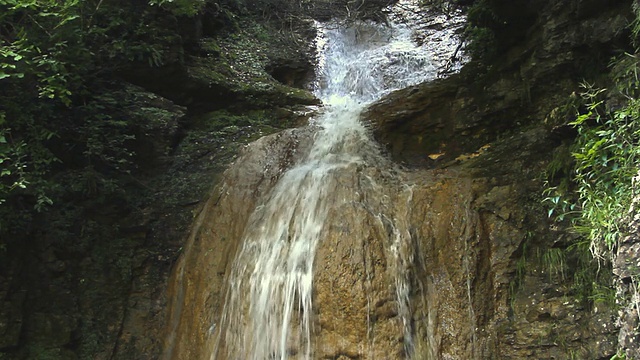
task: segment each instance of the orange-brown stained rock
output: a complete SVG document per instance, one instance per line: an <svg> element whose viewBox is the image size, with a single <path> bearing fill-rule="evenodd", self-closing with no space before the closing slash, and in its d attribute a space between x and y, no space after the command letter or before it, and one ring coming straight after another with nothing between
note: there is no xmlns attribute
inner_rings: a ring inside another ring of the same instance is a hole
<svg viewBox="0 0 640 360"><path fill-rule="evenodd" d="M393 276L388 270L388 256L389 236L377 216L384 210L378 200L371 195L377 195L381 198L388 196L384 192L366 185L368 181L366 173L372 168L352 172L351 176L345 175L344 183L352 182L350 186L343 186L342 192L345 200L334 208L327 219L328 227L316 253L314 277L314 308L317 314L316 339L316 358L334 358L340 355L359 359L382 358L402 358L402 331L401 322L395 316Z"/></svg>
<svg viewBox="0 0 640 360"><path fill-rule="evenodd" d="M297 148L298 137L308 137L308 132L293 130L262 138L251 145L254 151L245 151L225 174L224 179L214 190L209 199L196 218L183 253L174 270L169 287L169 317L163 355L163 359L208 359L213 351L213 342L212 335L224 302L225 291L224 280L235 254L249 216L253 210L260 195L268 191L288 165Z"/></svg>
<svg viewBox="0 0 640 360"><path fill-rule="evenodd" d="M527 187L510 177L498 181L462 166L445 170L416 170L405 173L380 160L374 167L355 163L337 172L330 185L331 203L314 263L313 327L312 331L313 359L407 359L407 334L404 330L400 303L397 296L398 272L402 266L391 249L397 232L405 235L402 251L409 261L405 272L409 288L409 323L414 359L504 359L535 358L546 351L525 335L529 333L552 335L542 331L548 324L543 316L513 321L513 309L534 314L521 296L514 309L509 302L510 283L514 278L516 254L525 236L524 225L526 212L521 203ZM210 359L213 353L214 337L225 295L225 281L249 216L261 194L266 193L298 154L305 154L310 132L303 128L268 137L252 145L225 174L225 180L215 191L196 220L183 255L176 267L170 292L172 298L170 327L167 332L165 359ZM300 359L302 351L293 346L289 349L290 359ZM558 346L552 349L559 356L568 352ZM606 339L606 335L593 335L593 341ZM565 305L549 300L555 309Z"/></svg>

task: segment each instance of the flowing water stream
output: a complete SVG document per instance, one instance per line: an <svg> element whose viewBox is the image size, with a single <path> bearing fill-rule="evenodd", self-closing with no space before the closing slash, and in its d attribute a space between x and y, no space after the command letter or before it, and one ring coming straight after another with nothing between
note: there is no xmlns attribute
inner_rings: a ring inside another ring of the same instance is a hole
<svg viewBox="0 0 640 360"><path fill-rule="evenodd" d="M388 24L360 22L348 24L319 24L316 96L324 103L308 125L265 136L247 145L224 173L196 218L169 282L166 331L162 360L425 360L563 358L582 353L585 343L577 341L568 348L556 336L559 329L573 335L579 328L596 330L595 321L610 315L573 317L577 303L564 302L563 288L548 287L542 276L528 276L531 290L514 297L513 288L517 262L529 237L527 223L536 224L535 216L529 191L538 186L533 178L544 167L535 153L544 134L527 132L500 141L493 150L462 154L458 163L450 162L434 168L402 169L387 158L371 138L368 120L380 136L400 134L390 142L446 141L439 125L455 127L453 133L469 142L479 128L467 134L465 114L475 114L475 96L460 82L464 77L410 87L437 78L460 43L452 40L450 22L461 21L444 15L426 16L422 8L409 7L414 0L400 0ZM602 337L587 338L598 357L604 358ZM417 156L439 155L427 153L441 144L427 144ZM584 327L574 328L573 322L582 321ZM147 316L133 311L131 318Z"/></svg>
<svg viewBox="0 0 640 360"><path fill-rule="evenodd" d="M223 331L218 333L218 344L224 342L224 353L218 346L213 358L258 360L269 359L286 359L294 353L300 358L312 358L313 286L314 262L316 249L322 237L329 208L336 203L329 186L338 172L350 170L354 164L384 163L368 135L367 129L360 121L360 114L367 105L390 91L422 82L434 78L437 72L427 53L413 43L411 30L403 26L384 26L372 23L358 23L348 28L332 25L321 26L319 76L316 94L324 103L323 113L313 120L317 130L310 151L282 175L275 187L267 194L251 216L229 279L229 289L220 325ZM399 313L405 329L405 348L409 354L412 347L406 266L410 261L402 243L411 239L393 224L392 252L397 263L396 292ZM395 219L385 219L392 225ZM378 214L381 220L388 215Z"/></svg>
<svg viewBox="0 0 640 360"><path fill-rule="evenodd" d="M417 330L414 325L415 312L411 300L415 246L409 228L413 190L400 170L383 155L359 117L367 106L392 91L435 79L442 64L434 56L432 47L417 44L414 30L403 24L358 22L347 27L336 24L319 24L317 81L315 92L324 104L320 112L304 129L290 130L254 143L228 172L228 184L241 180L242 171L252 171L259 178L254 185L224 185L210 215L203 215L197 220L186 257L203 264L180 265L177 270L177 303L173 310L177 319L170 334L165 358L239 360L338 358L428 358L430 345L414 339L417 331L424 340L424 329ZM225 275L221 293L213 284L211 292L187 293L191 282L207 281L213 272ZM207 231L217 238L223 253L236 254L227 267L227 259L216 258L214 246L198 243ZM208 327L208 333L194 336L209 344L206 351L194 350L188 335L195 328L194 321ZM222 263L209 273L194 268L212 261ZM243 195L256 204L240 212ZM228 236L236 236L237 250L230 250ZM189 314L202 307L212 308L210 314ZM220 224L205 224L207 216ZM449 54L454 52L456 43L451 41Z"/></svg>

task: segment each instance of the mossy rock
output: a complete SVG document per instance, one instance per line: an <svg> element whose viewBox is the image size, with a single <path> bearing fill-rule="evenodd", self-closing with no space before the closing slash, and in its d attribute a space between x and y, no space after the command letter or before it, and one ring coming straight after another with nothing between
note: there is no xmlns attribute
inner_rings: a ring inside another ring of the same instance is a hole
<svg viewBox="0 0 640 360"><path fill-rule="evenodd" d="M301 50L295 41L285 41L285 36L273 28L248 19L242 21L241 30L234 33L216 38L205 38L200 40L200 55L188 58L186 70L187 80L184 84L187 96L184 101L188 104L194 104L205 111L224 108L234 103L236 107L249 108L272 108L276 106L299 104L315 104L319 102L312 93L302 88L304 81L313 71L313 65L309 59L310 51Z"/></svg>

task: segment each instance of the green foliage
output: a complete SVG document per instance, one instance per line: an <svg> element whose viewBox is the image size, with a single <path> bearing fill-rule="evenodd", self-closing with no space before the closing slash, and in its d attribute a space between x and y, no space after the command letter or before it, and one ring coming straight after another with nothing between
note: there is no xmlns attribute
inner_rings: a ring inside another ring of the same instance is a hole
<svg viewBox="0 0 640 360"><path fill-rule="evenodd" d="M465 49L475 59L482 59L491 57L495 49L495 36L492 30L483 27L473 26L465 28L465 36L470 39Z"/></svg>
<svg viewBox="0 0 640 360"><path fill-rule="evenodd" d="M570 124L577 130L577 136L571 148L571 160L552 161L548 169L544 201L549 205L549 215L560 221L569 220L572 226L581 236L580 240L567 248L575 263L574 289L591 303L603 302L611 306L615 306L616 293L606 282L596 281L600 276L600 263L613 255L616 247L626 232L624 225L627 221L633 198L638 195L634 190L634 179L638 174L640 166L640 57L636 54L625 53L612 61L608 89L583 82L577 116ZM633 7L637 19L631 24L632 40L636 47L640 46L640 6L635 2ZM557 173L570 180L559 184L556 178ZM624 354L618 354L611 359L624 359ZM593 266L594 258L598 259L598 267Z"/></svg>
<svg viewBox="0 0 640 360"><path fill-rule="evenodd" d="M96 95L110 91L106 88L110 78L132 65L156 67L181 58L176 16L196 14L203 6L204 0L172 0L137 2L91 0L87 1L72 0L50 1L22 0L0 0L0 234L19 230L31 217L30 213L44 211L54 200L57 184L50 180L56 169L67 167L93 168L104 174L128 173L132 170L133 144L136 124L129 119L111 115L118 106L107 97Z"/></svg>
<svg viewBox="0 0 640 360"><path fill-rule="evenodd" d="M627 358L625 354L623 353L617 353L617 354L613 356L610 360L626 360Z"/></svg>
<svg viewBox="0 0 640 360"><path fill-rule="evenodd" d="M573 155L575 160L574 180L577 184L578 202L580 209L580 216L576 222L576 229L586 233L592 244L592 251L599 256L612 249L620 239L622 232L621 226L630 206L632 194L632 179L637 173L640 162L640 122L638 121L640 113L640 101L625 94L637 90L625 87L621 93L626 97L625 104L614 110L607 109L601 96L605 91L585 84L584 96L587 110L572 123L579 131ZM615 82L619 84L629 80L617 77ZM637 68L638 64L634 63L632 67ZM631 73L626 72L624 78Z"/></svg>
<svg viewBox="0 0 640 360"><path fill-rule="evenodd" d="M516 294L524 287L526 276L540 274L544 274L550 282L556 282L564 284L572 297L579 300L586 307L592 307L604 302L610 309L616 306L616 292L611 286L611 272L602 271L602 265L591 255L588 242L580 241L568 244L562 241L556 243L551 247L539 243L535 244L530 231L526 236L522 244L521 254L516 261L516 270L515 279L510 284L510 293L511 301L515 301Z"/></svg>
<svg viewBox="0 0 640 360"><path fill-rule="evenodd" d="M515 297L516 293L522 289L524 284L525 278L527 274L527 268L529 256L529 250L532 233L528 231L522 243L521 254L516 262L516 274L514 281L510 282L509 287L509 291L511 302L510 306L513 308L514 306Z"/></svg>
<svg viewBox="0 0 640 360"><path fill-rule="evenodd" d="M25 189L28 183L24 175L26 164L25 166L23 156L21 149L26 145L23 143L18 144L15 146L10 146L7 137L9 134L9 129L0 129L0 165L2 165L2 169L0 171L0 178L3 178L0 184L0 193L8 193L17 188ZM0 198L0 205L6 200L4 198ZM0 112L0 116L5 115Z"/></svg>
<svg viewBox="0 0 640 360"><path fill-rule="evenodd" d="M590 243L587 241L577 241L569 246L565 251L568 267L572 273L571 278L572 282L571 284L572 290L577 298L585 305L597 305L601 303L605 304L610 308L615 308L615 290L611 285L612 282L610 268L607 272L602 270L605 269L598 259L594 258L590 250Z"/></svg>
<svg viewBox="0 0 640 360"><path fill-rule="evenodd" d="M640 162L640 101L637 97L640 83L639 70L640 62L636 55L625 54L613 62L611 74L613 87L610 91L585 82L581 96L583 105L575 120L570 123L577 131L578 135L571 149L572 161L551 162L548 172L548 182L545 191L545 201L550 205L549 214L561 222L566 217L571 219L575 229L586 236L590 243L593 254L600 258L609 253L621 238L623 231L621 227L628 212L632 196L632 178L637 175ZM554 175L560 171L571 176L566 176L562 186L552 186ZM565 181L570 177L571 183Z"/></svg>
<svg viewBox="0 0 640 360"><path fill-rule="evenodd" d="M637 174L640 162L640 103L637 98L638 88L638 68L640 64L635 56L626 54L612 63L612 90L606 90L584 82L581 95L582 105L574 121L570 123L577 131L577 136L571 147L560 147L548 168L544 202L549 205L548 215L561 222L568 220L572 227L581 237L566 249L566 263L573 263L573 288L582 300L589 303L603 302L615 307L615 294L606 277L600 273L600 262L607 259L624 234L623 225L628 214L633 194L632 180ZM561 265L562 259L556 252L545 254L542 262ZM558 273L554 266L548 265L550 271ZM572 157L567 158L567 148Z"/></svg>
<svg viewBox="0 0 640 360"><path fill-rule="evenodd" d="M3 166L0 178L0 197L1 209L0 232L6 232L12 219L6 212L17 202L22 203L19 199L7 203L11 196L24 199L25 194L34 199L31 202L36 210L41 210L51 201L40 187L47 169L56 159L44 144L55 136L46 119L54 110L58 104L63 107L70 105L71 86L67 86L67 82L74 78L69 71L72 67L65 65L69 55L77 55L68 50L67 44L78 40L69 29L77 19L72 10L78 3L70 2L0 1L0 16L2 49L0 53L0 88L2 92L0 99L0 162Z"/></svg>
<svg viewBox="0 0 640 360"><path fill-rule="evenodd" d="M560 277L562 279L566 279L566 272L567 262L565 253L564 249L558 248L549 248L538 255L541 261L542 265L543 271L547 273L550 278L556 277Z"/></svg>
<svg viewBox="0 0 640 360"><path fill-rule="evenodd" d="M569 206L577 211L573 220L574 228L587 237L592 253L597 257L601 258L612 250L621 238L623 231L621 227L628 212L633 194L632 179L637 175L640 164L640 102L638 98L640 87L640 60L637 54L623 54L612 62L610 75L613 86L610 90L600 88L586 82L582 84L582 110L571 124L576 128L578 135L572 149L572 155L574 160L571 179L575 187L575 197L561 189L553 189L556 193L554 197L549 197L564 210ZM640 6L634 2L635 21L631 25L634 44L638 46L638 36L640 32Z"/></svg>
<svg viewBox="0 0 640 360"><path fill-rule="evenodd" d="M570 145L565 143L555 149L552 157L543 176L545 187L543 191L544 198L543 201L548 206L547 215L550 217L554 216L556 220L562 222L565 218L576 214L576 204L567 200L566 195L573 191L573 184L570 177L574 163Z"/></svg>
<svg viewBox="0 0 640 360"><path fill-rule="evenodd" d="M496 15L493 11L487 0L480 0L475 2L469 8L467 12L467 24L464 30L464 37L466 41L465 50L470 54L473 59L480 60L484 60L490 58L494 55L497 48L496 37L493 28L498 20Z"/></svg>
<svg viewBox="0 0 640 360"><path fill-rule="evenodd" d="M150 5L157 5L168 9L177 15L181 15L190 16L196 15L200 11L201 11L205 4L205 0L149 0Z"/></svg>
<svg viewBox="0 0 640 360"><path fill-rule="evenodd" d="M635 1L632 4L632 9L635 15L634 19L630 26L632 34L631 38L632 42L636 49L640 48L640 4Z"/></svg>

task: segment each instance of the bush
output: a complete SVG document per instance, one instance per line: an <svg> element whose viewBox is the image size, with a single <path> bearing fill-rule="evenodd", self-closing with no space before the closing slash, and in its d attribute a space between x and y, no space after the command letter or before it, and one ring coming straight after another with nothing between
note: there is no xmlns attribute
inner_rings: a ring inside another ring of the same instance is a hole
<svg viewBox="0 0 640 360"><path fill-rule="evenodd" d="M205 0L153 0L149 3L117 1L112 2L67 0L56 1L0 0L0 167L0 235L13 227L13 214L29 209L33 211L42 211L53 202L49 194L56 184L50 180L52 171L58 168L80 166L94 167L101 172L125 172L129 170L132 153L127 147L132 138L131 127L136 126L127 119L111 118L107 108L117 106L106 102L100 95L118 72L136 63L154 67L161 66L180 44L176 16L193 15L202 8Z"/></svg>
<svg viewBox="0 0 640 360"><path fill-rule="evenodd" d="M637 54L626 53L612 61L610 76L611 89L601 88L585 82L582 87L580 111L575 120L570 123L577 131L577 137L571 148L572 161L570 170L572 185L561 189L557 187L549 187L544 192L548 196L545 200L551 204L550 214L562 220L569 214L576 230L585 235L590 244L592 254L601 259L607 257L619 242L624 232L623 225L631 204L632 192L632 178L637 175L640 165L640 101L637 97L640 93L640 59ZM638 46L637 40L640 33L640 10L637 4L633 6L637 19L632 23L633 42Z"/></svg>

